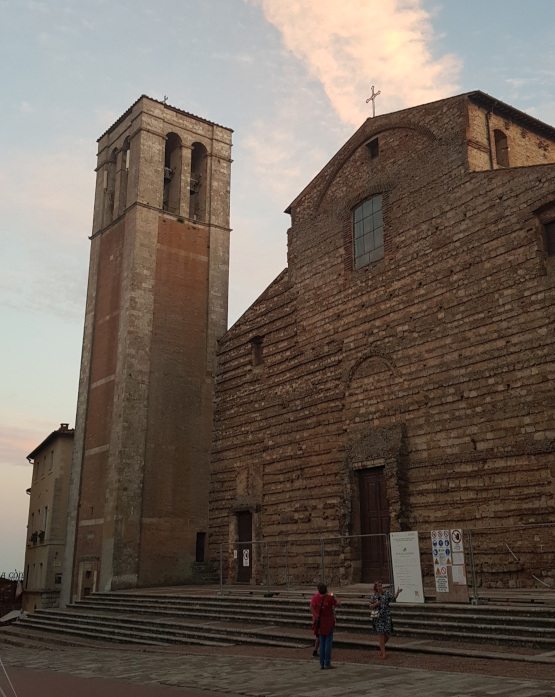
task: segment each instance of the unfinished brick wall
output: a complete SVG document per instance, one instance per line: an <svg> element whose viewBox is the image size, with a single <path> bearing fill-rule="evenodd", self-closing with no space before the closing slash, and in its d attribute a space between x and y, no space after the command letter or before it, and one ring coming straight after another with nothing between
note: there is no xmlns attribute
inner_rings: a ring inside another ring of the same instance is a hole
<svg viewBox="0 0 555 697"><path fill-rule="evenodd" d="M363 468L384 467L392 530L449 527L475 528L551 522L555 511L554 430L552 384L554 375L553 302L554 259L546 257L540 213L555 203L555 131L507 107L500 117L484 94L474 93L368 120L292 204L288 267L220 342L210 506L211 550L215 557L220 544L233 546L237 538L236 511L251 510L254 539L279 540L354 535L361 532L356 473ZM377 193L383 194L385 258L358 271L353 270L351 234L352 208ZM343 582L360 580L360 560L355 545L346 542L329 577ZM487 131L504 128L510 145L510 167L498 167ZM307 564L307 552L290 552L289 563L311 583L319 570ZM554 548L541 559L528 559L538 574L552 575ZM504 555L490 558L486 582L495 584L495 574L503 569ZM252 340L257 336L262 345L262 364L254 366ZM265 576L264 564L255 558L253 574L259 581ZM371 157L366 142L378 137L379 157ZM233 579L234 567L230 561L227 578Z"/></svg>

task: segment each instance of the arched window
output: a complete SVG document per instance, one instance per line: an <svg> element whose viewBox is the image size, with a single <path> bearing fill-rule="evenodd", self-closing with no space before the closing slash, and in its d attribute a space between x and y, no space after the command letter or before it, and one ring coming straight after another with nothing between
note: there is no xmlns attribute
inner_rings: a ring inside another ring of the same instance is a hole
<svg viewBox="0 0 555 697"><path fill-rule="evenodd" d="M207 150L203 144L197 142L193 144L191 156L190 191L190 196L189 217L194 220L205 221L206 215Z"/></svg>
<svg viewBox="0 0 555 697"><path fill-rule="evenodd" d="M129 137L126 137L120 154L120 166L119 199L118 214L120 215L124 213L127 203L127 197L128 175L130 159L130 144Z"/></svg>
<svg viewBox="0 0 555 697"><path fill-rule="evenodd" d="M180 210L181 184L181 138L175 133L168 133L166 137L164 168L164 181L163 204L163 209L171 213L179 214Z"/></svg>
<svg viewBox="0 0 555 697"><path fill-rule="evenodd" d="M376 195L356 207L353 212L353 227L354 261L355 270L362 268L384 257L384 234L382 208L382 195Z"/></svg>
<svg viewBox="0 0 555 697"><path fill-rule="evenodd" d="M117 156L118 150L114 148L104 170L104 199L105 205L104 209L105 213L105 225L111 223L114 217L115 191L116 169Z"/></svg>
<svg viewBox="0 0 555 697"><path fill-rule="evenodd" d="M496 129L494 132L494 136L496 159L498 166L505 167L509 167L509 149L507 136L503 131Z"/></svg>

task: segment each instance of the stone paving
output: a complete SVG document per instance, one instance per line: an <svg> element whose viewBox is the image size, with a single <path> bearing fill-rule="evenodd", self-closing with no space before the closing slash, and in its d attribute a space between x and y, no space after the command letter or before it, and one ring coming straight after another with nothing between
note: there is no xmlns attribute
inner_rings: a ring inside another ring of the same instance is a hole
<svg viewBox="0 0 555 697"><path fill-rule="evenodd" d="M102 678L137 685L162 685L175 687L177 695L184 688L227 694L233 693L250 697L330 697L337 695L344 697L428 697L435 694L444 697L555 697L555 667L552 681L534 679L534 665L523 665L523 679L411 669L379 665L336 663L334 670L320 670L317 662L246 656L203 655L152 650L146 652L115 648L53 648L46 650L29 650L5 646L0 648L0 656L9 676L10 668L23 668L38 671L58 672L83 678Z"/></svg>

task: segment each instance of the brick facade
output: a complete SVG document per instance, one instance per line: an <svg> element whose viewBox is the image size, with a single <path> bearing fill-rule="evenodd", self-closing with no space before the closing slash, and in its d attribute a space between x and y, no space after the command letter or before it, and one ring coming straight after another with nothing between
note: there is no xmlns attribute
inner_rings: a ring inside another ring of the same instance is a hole
<svg viewBox="0 0 555 697"><path fill-rule="evenodd" d="M555 218L555 130L479 92L369 119L292 203L287 267L221 341L219 347L210 502L210 555L217 559L221 545L229 553L238 540L237 515L243 511L252 513L252 540L296 540L361 534L360 472L384 468L391 530L470 529L553 523L555 510L554 325L555 259L546 253L543 225ZM383 197L384 258L358 270L353 266L352 213L355 206L379 193ZM328 574L336 583L361 581L361 554L353 541L342 543L337 565ZM319 553L316 540L307 555L306 547L292 545L288 563L305 582L317 580L317 567L307 563ZM511 561L491 549L483 580L494 585L495 575ZM554 575L554 545L542 559L528 560L535 574ZM261 581L265 574L265 561L253 551L252 579ZM236 563L230 553L224 574L227 580L236 579ZM378 138L379 155L366 146Z"/></svg>

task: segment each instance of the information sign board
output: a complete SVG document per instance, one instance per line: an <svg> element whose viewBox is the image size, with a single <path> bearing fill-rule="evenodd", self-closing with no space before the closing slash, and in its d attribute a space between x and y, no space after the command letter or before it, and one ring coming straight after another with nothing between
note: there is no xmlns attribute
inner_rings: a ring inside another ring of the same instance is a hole
<svg viewBox="0 0 555 697"><path fill-rule="evenodd" d="M396 601L400 603L424 603L424 596L420 558L418 536L417 532L408 531L390 533L391 556L395 589L403 589Z"/></svg>

